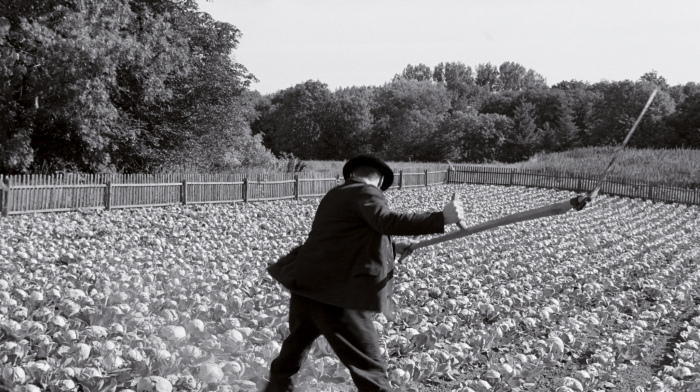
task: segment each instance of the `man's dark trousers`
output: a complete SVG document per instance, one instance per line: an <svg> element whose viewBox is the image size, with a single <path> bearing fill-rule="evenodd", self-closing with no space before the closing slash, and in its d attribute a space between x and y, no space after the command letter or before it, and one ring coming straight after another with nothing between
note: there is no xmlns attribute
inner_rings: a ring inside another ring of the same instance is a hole
<svg viewBox="0 0 700 392"><path fill-rule="evenodd" d="M270 380L265 392L292 391L291 377L298 372L312 344L320 335L324 335L340 360L349 370L355 384L360 392L369 391L392 391L386 372L386 365L379 350L377 333L372 321L373 312L360 310L345 309L323 303L292 293L290 301L289 318L290 335L285 339L278 357L271 363Z"/></svg>

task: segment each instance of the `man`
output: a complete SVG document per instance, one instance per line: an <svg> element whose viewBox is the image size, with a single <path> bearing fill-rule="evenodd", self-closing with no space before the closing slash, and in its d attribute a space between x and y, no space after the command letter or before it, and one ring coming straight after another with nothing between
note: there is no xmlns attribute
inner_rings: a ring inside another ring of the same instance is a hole
<svg viewBox="0 0 700 392"><path fill-rule="evenodd" d="M416 214L410 213L402 214L391 211L382 192L390 187L393 181L393 172L386 163L377 157L365 155L350 159L343 167L344 184L333 189L323 198L316 213L308 239L303 245L268 269L271 275L291 291L289 318L290 335L285 339L279 355L271 364L270 379L265 392L293 391L291 377L298 372L314 340L323 334L340 360L348 368L359 391L391 391L385 362L380 353L377 333L371 319L375 312L391 313L390 297L395 256L402 253L412 242L392 242L391 235L410 236L424 234L443 233L445 225L456 223L463 219L462 205L457 200L446 204L442 212Z"/></svg>

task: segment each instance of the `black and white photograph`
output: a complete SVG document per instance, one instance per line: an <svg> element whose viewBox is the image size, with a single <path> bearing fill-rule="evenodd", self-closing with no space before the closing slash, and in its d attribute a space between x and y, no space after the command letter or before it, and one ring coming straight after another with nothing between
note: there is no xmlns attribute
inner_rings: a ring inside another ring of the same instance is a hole
<svg viewBox="0 0 700 392"><path fill-rule="evenodd" d="M131 0L0 0L0 392L700 392L700 3L696 0Z"/></svg>

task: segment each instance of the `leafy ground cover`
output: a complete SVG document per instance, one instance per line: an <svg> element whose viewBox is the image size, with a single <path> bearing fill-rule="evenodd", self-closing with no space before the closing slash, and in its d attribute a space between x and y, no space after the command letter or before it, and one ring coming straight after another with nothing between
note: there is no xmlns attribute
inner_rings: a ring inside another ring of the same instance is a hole
<svg viewBox="0 0 700 392"><path fill-rule="evenodd" d="M397 269L395 297L400 312L392 323L379 314L375 320L395 387L408 391L700 391L700 208L602 196L583 211L504 227L420 251ZM266 276L265 267L307 236L319 199L298 201L14 216L0 221L0 357L1 391L175 391L255 391L261 386L288 330L285 320L289 295ZM401 211L439 209L455 189L460 189L471 224L569 198L570 192L514 187L463 185L414 189L387 193L391 206ZM296 381L300 391L353 391L349 375L323 339L317 341Z"/></svg>

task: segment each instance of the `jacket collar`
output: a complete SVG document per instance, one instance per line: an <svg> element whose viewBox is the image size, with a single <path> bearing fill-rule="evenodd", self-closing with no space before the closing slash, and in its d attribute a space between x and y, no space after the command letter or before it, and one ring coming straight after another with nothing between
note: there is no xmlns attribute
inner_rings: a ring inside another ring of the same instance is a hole
<svg viewBox="0 0 700 392"><path fill-rule="evenodd" d="M383 191L378 187L376 187L372 185L367 184L363 181L359 181L351 178L347 178L349 179L346 179L344 185L348 185L359 184L372 187L379 191L381 193L385 192Z"/></svg>
<svg viewBox="0 0 700 392"><path fill-rule="evenodd" d="M345 184L362 184L370 186L374 186L368 184L363 181L361 181L351 178L349 178L345 180ZM379 189L378 187L375 188Z"/></svg>

